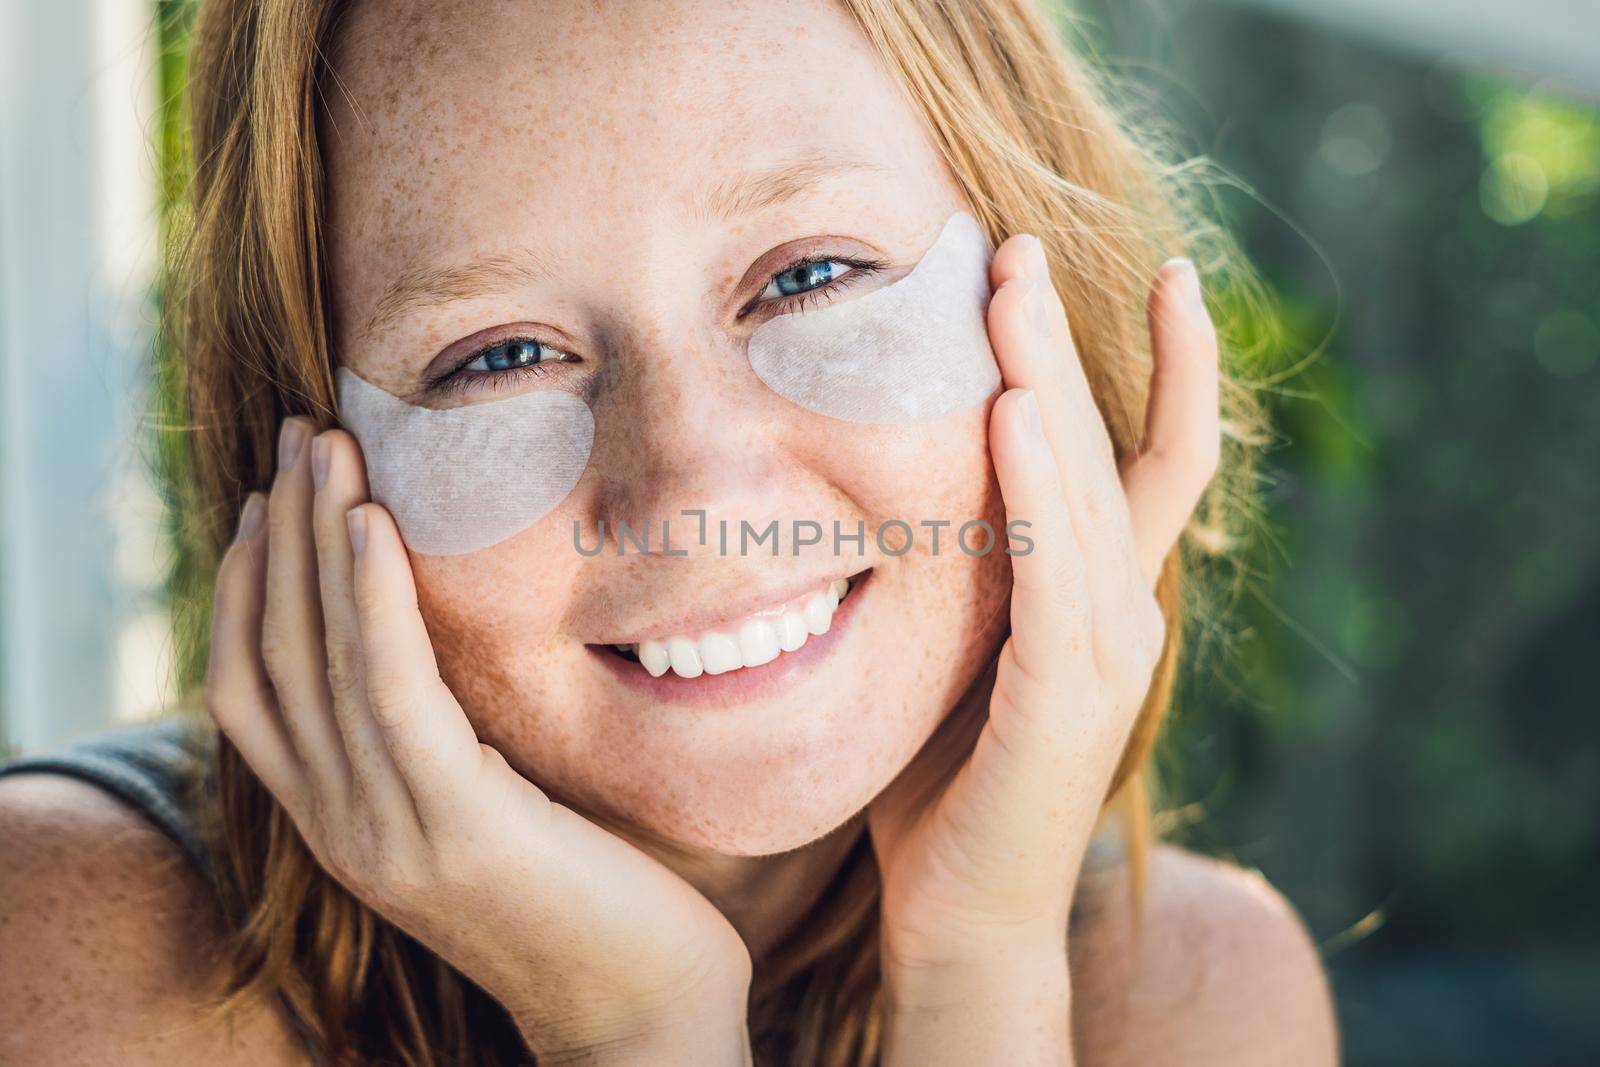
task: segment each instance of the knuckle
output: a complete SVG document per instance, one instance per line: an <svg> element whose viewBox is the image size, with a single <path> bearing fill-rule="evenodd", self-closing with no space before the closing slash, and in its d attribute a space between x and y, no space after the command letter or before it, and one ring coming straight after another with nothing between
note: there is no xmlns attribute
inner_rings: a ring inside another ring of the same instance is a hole
<svg viewBox="0 0 1600 1067"><path fill-rule="evenodd" d="M295 645L292 636L281 621L270 613L263 623L260 644L260 653L269 676L276 682L280 683L286 678L293 656Z"/></svg>
<svg viewBox="0 0 1600 1067"><path fill-rule="evenodd" d="M330 687L335 694L346 695L360 690L364 680L364 666L359 653L354 646L347 642L329 642L327 653L328 664L327 668Z"/></svg>
<svg viewBox="0 0 1600 1067"><path fill-rule="evenodd" d="M395 726L407 720L416 701L416 695L404 679L388 675L368 676L366 683L366 694L369 707L377 723L386 729Z"/></svg>
<svg viewBox="0 0 1600 1067"><path fill-rule="evenodd" d="M1017 649L1017 642L1013 640L1007 644L1004 654L1009 661L1011 669L997 672L993 697L1004 706L1019 712L1036 707L1047 700L1052 688L1042 668L1031 656L1024 655Z"/></svg>
<svg viewBox="0 0 1600 1067"><path fill-rule="evenodd" d="M202 705L207 715L218 728L231 736L231 732L254 715L275 704L276 696L273 688L262 680L254 683L231 679L217 671L208 677L203 690Z"/></svg>
<svg viewBox="0 0 1600 1067"><path fill-rule="evenodd" d="M1082 498L1086 517L1092 526L1103 527L1114 513L1116 501L1112 485L1108 479L1095 478L1091 480L1084 490Z"/></svg>

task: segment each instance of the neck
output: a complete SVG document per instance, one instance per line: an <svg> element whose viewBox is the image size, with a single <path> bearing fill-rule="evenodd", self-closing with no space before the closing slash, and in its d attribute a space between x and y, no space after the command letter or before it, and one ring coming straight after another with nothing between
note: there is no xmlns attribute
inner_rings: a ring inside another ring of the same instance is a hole
<svg viewBox="0 0 1600 1067"><path fill-rule="evenodd" d="M804 920L835 876L867 826L864 810L821 838L791 850L766 856L733 856L687 847L633 827L607 826L675 872L708 899L740 934L756 966Z"/></svg>

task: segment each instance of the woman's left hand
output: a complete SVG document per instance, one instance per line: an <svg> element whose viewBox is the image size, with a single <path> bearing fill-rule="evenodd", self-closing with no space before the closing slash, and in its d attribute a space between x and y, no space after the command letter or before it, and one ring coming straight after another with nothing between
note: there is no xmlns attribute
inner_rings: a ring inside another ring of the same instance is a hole
<svg viewBox="0 0 1600 1067"><path fill-rule="evenodd" d="M1217 340L1191 263L1173 260L1159 272L1147 306L1155 364L1143 446L1118 469L1108 432L1094 402L1038 240L1016 235L996 251L991 270L990 338L1007 388L990 413L990 447L1009 522L1025 519L1032 549L1012 556L1011 631L998 658L987 716L971 754L935 739L869 807L869 825L882 875L882 966L891 1015L887 1046L911 1062L1024 1062L1023 1049L993 1044L1045 1026L1044 1044L1065 1043L1067 1028L1067 920L1080 869L1112 779L1164 647L1165 622L1152 591L1158 574L1216 468L1220 446ZM1003 1018L1016 997L1061 1017ZM966 1017L967 1031L934 1024ZM1071 1060L1065 1044L1045 1061Z"/></svg>

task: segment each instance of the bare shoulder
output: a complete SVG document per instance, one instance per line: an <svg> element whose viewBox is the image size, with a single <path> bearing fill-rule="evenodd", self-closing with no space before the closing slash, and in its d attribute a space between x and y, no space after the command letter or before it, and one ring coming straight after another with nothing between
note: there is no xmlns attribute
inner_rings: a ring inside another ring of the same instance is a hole
<svg viewBox="0 0 1600 1067"><path fill-rule="evenodd" d="M1291 1063L1313 1067L1338 1063L1338 1039L1333 1004L1320 954L1292 905L1258 874L1164 844L1152 850L1142 929L1136 935L1123 881L1106 885L1073 944L1074 1018L1079 1063L1101 1067L1180 1061L1194 1067Z"/></svg>
<svg viewBox="0 0 1600 1067"><path fill-rule="evenodd" d="M305 1064L287 1020L265 1004L218 1018L201 1013L219 986L213 951L220 925L209 892L177 846L132 809L95 787L63 776L29 773L0 779L0 974L0 1063L155 1065L177 1063Z"/></svg>

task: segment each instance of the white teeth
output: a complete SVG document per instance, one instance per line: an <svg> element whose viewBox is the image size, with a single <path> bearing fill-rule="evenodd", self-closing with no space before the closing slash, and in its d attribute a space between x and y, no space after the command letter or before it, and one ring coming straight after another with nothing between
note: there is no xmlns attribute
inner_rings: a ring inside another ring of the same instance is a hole
<svg viewBox="0 0 1600 1067"><path fill-rule="evenodd" d="M666 645L669 653L670 665L673 671L682 677L691 679L700 676L704 669L701 657L695 642L684 636L675 636L667 640Z"/></svg>
<svg viewBox="0 0 1600 1067"><path fill-rule="evenodd" d="M647 640L639 644L637 653L639 661L653 677L660 677L666 672L669 666L669 653L665 644L661 641Z"/></svg>
<svg viewBox="0 0 1600 1067"><path fill-rule="evenodd" d="M700 645L701 657L706 674L716 675L736 669L744 665L739 646L732 638L720 633L708 633L701 638Z"/></svg>
<svg viewBox="0 0 1600 1067"><path fill-rule="evenodd" d="M802 647L809 636L804 620L798 612L788 611L781 616L778 628L778 643L782 652L793 652Z"/></svg>
<svg viewBox="0 0 1600 1067"><path fill-rule="evenodd" d="M808 631L811 635L822 635L828 633L835 604L831 603L827 594L818 593L812 596L806 603L803 610L803 618Z"/></svg>
<svg viewBox="0 0 1600 1067"><path fill-rule="evenodd" d="M838 578L821 591L810 595L799 605L766 609L743 621L733 636L721 631L709 631L694 635L679 635L614 646L621 652L633 654L653 677L661 677L669 670L686 679L768 664L782 654L801 649L811 636L827 634L840 601L851 589L847 580Z"/></svg>
<svg viewBox="0 0 1600 1067"><path fill-rule="evenodd" d="M738 641L743 666L748 667L760 666L773 660L781 653L776 631L771 623L763 619L752 619L744 624L739 630Z"/></svg>

